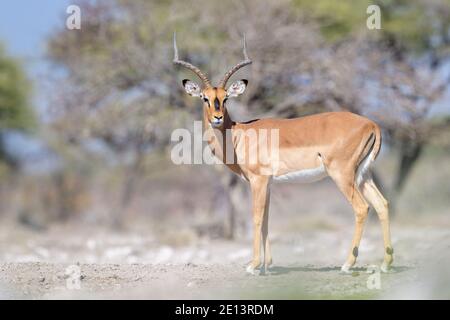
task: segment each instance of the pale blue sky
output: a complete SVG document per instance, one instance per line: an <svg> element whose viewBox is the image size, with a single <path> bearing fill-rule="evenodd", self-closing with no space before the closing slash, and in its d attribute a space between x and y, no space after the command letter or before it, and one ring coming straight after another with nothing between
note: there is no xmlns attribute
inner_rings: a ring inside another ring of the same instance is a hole
<svg viewBox="0 0 450 320"><path fill-rule="evenodd" d="M47 39L53 32L64 29L67 15L66 8L74 1L66 0L8 0L0 3L0 43L4 44L9 55L13 56L19 59L33 83L33 105L39 110L43 110L47 101L46 93L43 91L39 81L44 75L48 73L48 65L45 61L44 57Z"/></svg>
<svg viewBox="0 0 450 320"><path fill-rule="evenodd" d="M24 59L34 59L42 54L44 47L45 49L44 41L47 35L52 32L52 29L65 22L64 18L66 9L69 1L61 0L41 0L37 1L31 0L7 0L0 3L0 39L6 46L9 53L20 56Z"/></svg>
<svg viewBox="0 0 450 320"><path fill-rule="evenodd" d="M0 41L5 47L7 52L21 61L34 85L33 105L39 110L46 102L45 93L40 92L38 84L39 75L46 70L47 66L43 58L45 51L45 45L47 37L56 28L60 30L65 27L58 24L65 24L66 8L70 2L65 0L5 0L0 3ZM12 155L24 160L25 168L34 171L46 171L57 166L56 158L48 150L42 142L35 138L16 133L12 133L2 137L5 139L6 147Z"/></svg>

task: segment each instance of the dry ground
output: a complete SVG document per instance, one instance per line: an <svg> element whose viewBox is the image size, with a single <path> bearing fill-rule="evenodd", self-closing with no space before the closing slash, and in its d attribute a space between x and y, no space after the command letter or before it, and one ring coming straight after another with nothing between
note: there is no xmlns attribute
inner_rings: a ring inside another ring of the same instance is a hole
<svg viewBox="0 0 450 320"><path fill-rule="evenodd" d="M395 266L390 274L380 274L380 289L367 287L369 277L374 280L373 275L366 272L368 266L380 263L383 251L379 227L373 220L367 228L360 250L360 257L356 270L351 274L340 274L339 267L346 256L352 230L337 227L333 229L305 230L299 233L291 232L273 235L273 253L275 262L270 274L263 276L252 276L245 273L245 265L251 259L250 238L234 242L201 239L185 246L162 245L150 237L136 233L113 233L106 231L84 229L74 230L59 227L43 234L20 229L3 229L0 251L0 298L46 299L59 298L134 298L138 299L193 298L285 298L289 299L308 298L317 299L364 298L450 298L450 275L447 267L449 262L450 232L448 226L437 226L405 227L394 224ZM77 265L81 273L79 277L67 271L69 265ZM71 289L70 284L74 277L80 280L80 289Z"/></svg>
<svg viewBox="0 0 450 320"><path fill-rule="evenodd" d="M181 166L174 172L157 170L149 185L142 187L146 197L140 197L131 211L147 213L142 222L137 221L138 215L126 215L126 220L135 223L126 232L114 233L103 226L93 213L88 213L82 223L68 222L66 226L51 226L45 231L37 232L0 220L0 297L41 299L60 298L283 298L339 299L344 298L437 298L450 299L450 201L450 164L447 152L424 160L417 164L397 205L398 213L392 222L392 237L395 254L393 273L380 274L380 289L369 289L367 284L370 274L366 273L366 267L381 263L384 251L381 236L381 229L377 220L370 218L365 228L356 271L349 275L340 274L339 269L349 251L354 221L350 206L330 180L310 185L281 185L274 188L271 201L270 232L274 262L270 276L252 276L245 273L245 267L251 258L250 220L250 215L238 217L238 225L242 227L237 241L215 240L195 232L197 222L209 223L220 214L220 206L211 207L207 199L215 199L214 179L206 179L206 173L215 178L216 172L211 169ZM379 171L387 183L391 180L395 161L389 157L378 163ZM73 265L79 266L80 289L71 290L66 286L74 274L66 274L67 268ZM111 202L100 197L104 204Z"/></svg>

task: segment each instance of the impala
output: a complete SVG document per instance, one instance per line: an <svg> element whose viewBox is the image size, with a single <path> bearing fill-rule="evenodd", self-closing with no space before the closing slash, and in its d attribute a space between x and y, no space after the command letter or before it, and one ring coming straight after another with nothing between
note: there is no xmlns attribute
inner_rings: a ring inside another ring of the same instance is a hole
<svg viewBox="0 0 450 320"><path fill-rule="evenodd" d="M329 112L292 119L259 119L243 123L233 121L227 112L226 103L227 99L241 95L245 90L248 82L244 79L235 82L226 88L227 82L233 74L243 67L252 63L247 54L245 36L243 43L244 60L237 64L227 72L217 86L212 86L205 74L198 68L190 63L179 59L176 39L174 33L174 64L182 66L194 72L203 81L203 87L190 80L183 80L183 85L187 94L203 99L203 117L204 129L213 132L208 142L213 152L229 169L249 182L252 194L253 232L253 258L246 270L253 274L258 267L263 275L272 263L268 233L270 188L271 182L293 180L304 182L311 182L330 177L351 205L355 215L355 230L348 256L340 271L347 273L356 261L364 224L368 215L369 205L373 206L381 222L384 245L384 260L380 269L386 273L393 261L393 251L390 238L388 203L373 181L368 169L379 153L381 146L381 134L379 126L367 118L348 112ZM277 163L271 163L268 170L267 164L246 162L234 163L225 162L227 150L232 150L235 154L234 158L246 158L242 153L267 147L260 145L259 139L253 140L246 139L246 131L260 131L278 130L278 149ZM265 261L261 264L261 239ZM231 132L231 139L224 139L226 131Z"/></svg>

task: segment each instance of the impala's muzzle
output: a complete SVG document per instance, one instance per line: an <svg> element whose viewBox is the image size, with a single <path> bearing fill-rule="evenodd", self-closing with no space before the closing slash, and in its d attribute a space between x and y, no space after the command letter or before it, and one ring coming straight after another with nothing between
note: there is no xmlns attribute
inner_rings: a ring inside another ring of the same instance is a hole
<svg viewBox="0 0 450 320"><path fill-rule="evenodd" d="M214 127L220 127L223 123L223 116L214 116L211 122L211 125Z"/></svg>

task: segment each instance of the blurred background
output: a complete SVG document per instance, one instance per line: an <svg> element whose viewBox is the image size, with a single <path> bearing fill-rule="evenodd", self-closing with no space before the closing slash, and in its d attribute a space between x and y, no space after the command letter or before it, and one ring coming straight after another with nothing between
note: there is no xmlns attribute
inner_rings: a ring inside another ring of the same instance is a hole
<svg viewBox="0 0 450 320"><path fill-rule="evenodd" d="M216 82L230 66L241 60L241 35L246 34L249 55L254 63L233 77L250 79L246 95L228 104L233 120L242 121L264 117L296 117L325 111L348 110L368 117L378 123L383 131L383 149L374 169L375 177L390 202L395 247L403 228L416 228L419 236L428 226L448 239L450 190L450 0L367 0L197 1L156 1L132 0L64 1L48 0L37 3L20 0L0 4L0 257L4 261L68 261L75 258L84 262L113 261L140 262L169 261L220 261L223 252L209 247L180 254L177 248L198 247L203 243L248 248L251 224L249 191L244 183L221 167L202 165L174 165L170 159L170 133L177 128L192 129L194 120L201 120L201 103L182 91L181 80L187 78L197 81L195 75L172 65L172 33L176 30L180 58L196 64ZM335 233L345 253L353 228L353 215L350 207L330 180L310 185L277 185L273 191L271 207L271 232L275 242L294 234L315 230ZM381 30L369 30L366 26L367 8L372 3L381 7ZM71 3L81 8L81 30L66 29L67 7ZM380 260L382 256L381 232L374 218L373 227ZM250 258L248 249L235 252L231 260ZM308 239L303 239L297 253L307 250Z"/></svg>

